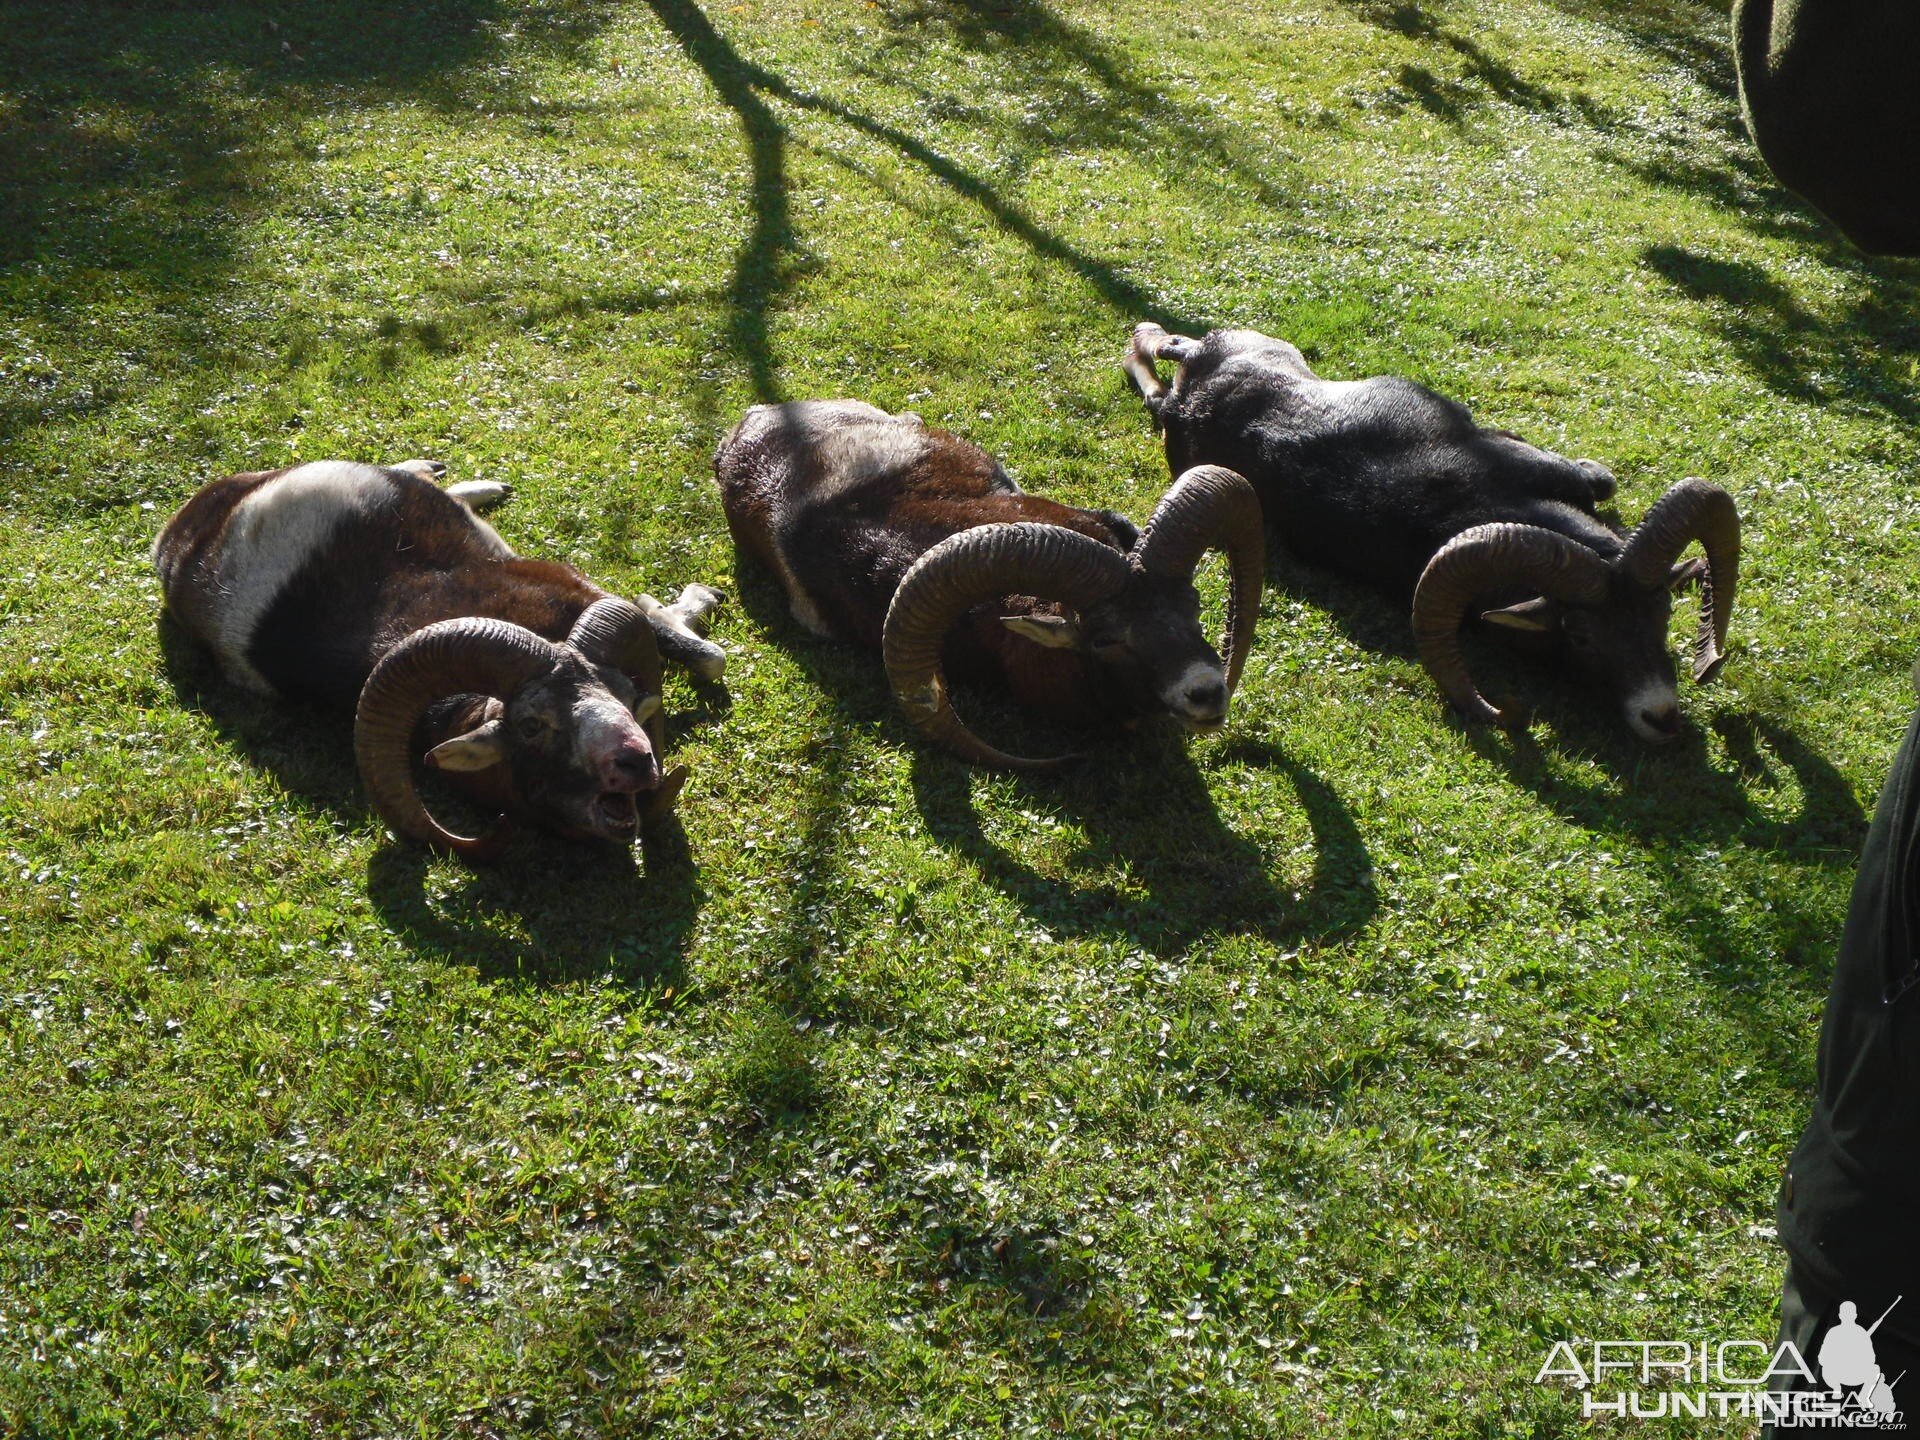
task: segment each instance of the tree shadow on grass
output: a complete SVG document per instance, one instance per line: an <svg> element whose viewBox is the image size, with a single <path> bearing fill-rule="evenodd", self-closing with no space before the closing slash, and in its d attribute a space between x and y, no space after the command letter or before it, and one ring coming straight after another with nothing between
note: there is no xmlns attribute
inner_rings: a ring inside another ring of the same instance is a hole
<svg viewBox="0 0 1920 1440"><path fill-rule="evenodd" d="M472 965L489 978L527 977L552 984L610 973L628 984L677 985L703 892L679 822L671 821L644 839L644 871L632 851L522 831L486 866L467 867L412 844L389 841L376 850L368 864L368 898L391 930L415 951L449 963ZM224 681L214 660L163 613L158 623L163 662L179 704L207 717L227 745L280 782L296 805L350 826L369 818L352 754L349 720L247 694ZM447 812L454 826L485 823L483 815ZM440 884L449 868L461 877L452 887ZM678 716L670 736L693 722Z"/></svg>
<svg viewBox="0 0 1920 1440"><path fill-rule="evenodd" d="M1427 48L1435 64L1403 63L1396 77L1405 97L1445 124L1460 128L1487 106L1499 103L1576 123L1591 135L1597 157L1650 185L1698 195L1758 234L1793 241L1836 268L1884 281L1903 272L1860 254L1824 219L1775 180L1750 140L1741 114L1725 5L1691 0L1649 0L1645 4L1619 5L1603 0L1552 0L1556 8L1617 34L1624 50L1647 50L1713 97L1706 132L1649 124L1643 115L1610 108L1578 90L1555 91L1529 79L1460 27L1446 24L1446 6L1429 0L1345 0L1362 19Z"/></svg>
<svg viewBox="0 0 1920 1440"><path fill-rule="evenodd" d="M1580 92L1561 93L1536 83L1488 49L1479 39L1440 22L1436 7L1409 0L1347 0L1362 20L1428 47L1459 73L1457 77L1440 73L1426 65L1402 64L1396 78L1410 99L1435 118L1455 128L1464 124L1476 110L1498 102L1538 113L1577 116L1598 129L1607 128L1607 118L1589 98Z"/></svg>
<svg viewBox="0 0 1920 1440"><path fill-rule="evenodd" d="M746 366L754 399L766 403L787 399L770 342L769 317L790 287L812 264L802 252L793 222L786 154L791 132L770 101L833 120L888 146L923 169L947 189L978 206L1000 230L1015 237L1037 255L1067 269L1129 319L1151 318L1173 330L1195 329L1196 321L1168 310L1127 276L1036 222L979 175L945 155L918 136L845 103L807 91L742 54L693 0L648 0L656 16L739 119L747 141L752 225L736 257L727 295L729 345Z"/></svg>
<svg viewBox="0 0 1920 1440"><path fill-rule="evenodd" d="M1623 114L1613 136L1601 135L1600 157L1651 184L1694 194L1710 201L1758 235L1790 241L1830 266L1879 285L1913 273L1912 266L1864 255L1818 212L1776 180L1751 139L1741 109L1726 4L1707 0L1655 0L1633 5L1616 5L1607 0L1552 0L1558 9L1597 23L1659 56L1712 96L1715 103L1709 121L1712 152L1702 157L1697 139L1669 128L1650 128Z"/></svg>
<svg viewBox="0 0 1920 1440"><path fill-rule="evenodd" d="M1712 307L1710 323L1745 367L1776 393L1826 409L1857 413L1879 411L1910 427L1920 420L1920 399L1911 380L1916 357L1920 355L1920 295L1911 284L1880 284L1858 290L1830 319L1808 311L1795 293L1754 263L1721 258L1680 245L1656 244L1643 248L1642 262L1683 293Z"/></svg>
<svg viewBox="0 0 1920 1440"><path fill-rule="evenodd" d="M1291 211L1297 201L1268 174L1275 163L1271 146L1262 151L1232 130L1210 122L1207 107L1183 96L1179 77L1144 77L1088 28L1068 20L1040 0L915 0L901 10L884 12L882 23L892 32L887 44L860 64L861 73L910 93L936 114L964 120L977 128L1012 128L996 111L919 87L909 76L882 67L878 60L890 51L922 51L931 34L946 33L963 49L990 58L997 73L1011 77L995 91L1017 94L1023 103L1017 134L1041 155L1056 147L1094 147L1126 151L1180 183L1215 182L1249 191L1273 212Z"/></svg>
<svg viewBox="0 0 1920 1440"><path fill-rule="evenodd" d="M451 109L517 85L506 59L510 53L569 54L583 46L604 22L609 7L594 0L555 0L532 10L497 0L428 0L403 6L351 0L305 7L232 1L202 5L75 5L39 0L10 7L0 35L0 301L15 316L61 325L76 305L143 304L142 347L172 356L219 355L232 343L206 299L242 261L253 220L284 202L280 172L308 158L287 114L325 115L412 98ZM113 381L64 385L51 365L0 400L0 438L107 409L119 398Z"/></svg>
<svg viewBox="0 0 1920 1440"><path fill-rule="evenodd" d="M260 4L77 6L43 1L13 6L0 45L0 95L10 110L0 135L0 272L29 262L43 272L77 277L110 270L118 281L189 293L234 261L239 218L278 202L269 173L277 128L255 123L257 109L321 113L415 96L453 109L470 104L474 94L516 89L504 59L510 50L560 56L579 52L606 22L610 8L597 0L561 0L531 9L496 0L428 0L404 6L349 0L307 7Z"/></svg>

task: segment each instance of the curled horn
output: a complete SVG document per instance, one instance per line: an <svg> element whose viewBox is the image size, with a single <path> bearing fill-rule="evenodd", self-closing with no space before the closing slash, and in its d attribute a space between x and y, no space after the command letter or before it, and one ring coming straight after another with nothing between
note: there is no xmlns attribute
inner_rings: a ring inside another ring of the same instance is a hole
<svg viewBox="0 0 1920 1440"><path fill-rule="evenodd" d="M423 713L434 701L453 694L480 693L507 700L524 684L552 669L559 654L551 643L525 628L495 619L468 617L440 622L418 630L390 649L372 671L360 694L355 719L355 752L362 779L374 808L398 835L436 845L475 859L495 850L506 834L505 816L479 837L464 837L448 831L430 816L419 796L412 774L412 735Z"/></svg>
<svg viewBox="0 0 1920 1440"><path fill-rule="evenodd" d="M1190 579L1206 551L1218 547L1227 554L1231 575L1225 662L1228 692L1235 690L1252 644L1265 568L1263 515L1256 493L1240 474L1224 467L1203 464L1185 471L1160 501L1135 547L1134 557L1148 574Z"/></svg>
<svg viewBox="0 0 1920 1440"><path fill-rule="evenodd" d="M1470 720L1505 726L1514 719L1489 703L1474 684L1460 647L1458 629L1469 604L1495 586L1525 586L1555 600L1577 605L1594 605L1606 597L1610 576L1608 564L1592 551L1555 531L1525 524L1499 523L1474 527L1454 537L1431 558L1418 582L1413 603L1413 626L1422 664L1452 703Z"/></svg>
<svg viewBox="0 0 1920 1440"><path fill-rule="evenodd" d="M1707 565L1692 671L1696 683L1709 681L1721 666L1738 578L1741 524L1733 500L1725 490L1702 479L1688 478L1673 486L1648 512L1629 538L1617 564L1630 579L1643 586L1665 587L1673 564L1692 541L1699 540L1705 552Z"/></svg>
<svg viewBox="0 0 1920 1440"><path fill-rule="evenodd" d="M974 736L953 710L941 662L942 645L953 623L975 603L1009 594L1036 594L1082 611L1119 592L1129 576L1128 562L1117 551L1064 527L1024 522L982 526L955 534L923 553L902 579L889 606L883 633L884 661L897 701L924 734L969 762L1013 769L1046 770L1079 758L1072 755L1033 760L1004 753Z"/></svg>
<svg viewBox="0 0 1920 1440"><path fill-rule="evenodd" d="M641 698L662 694L662 663L651 624L642 609L621 598L609 596L592 603L575 621L566 643L591 664L617 669L632 678ZM664 721L658 709L643 725L657 755L665 754Z"/></svg>

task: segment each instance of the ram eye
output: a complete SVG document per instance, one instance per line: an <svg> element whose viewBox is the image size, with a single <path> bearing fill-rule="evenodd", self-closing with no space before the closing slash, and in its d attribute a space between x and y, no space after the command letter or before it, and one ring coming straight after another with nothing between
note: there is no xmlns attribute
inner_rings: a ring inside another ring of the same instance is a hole
<svg viewBox="0 0 1920 1440"><path fill-rule="evenodd" d="M521 739L528 741L540 740L548 728L543 718L537 715L529 715L521 717L515 724L515 731Z"/></svg>

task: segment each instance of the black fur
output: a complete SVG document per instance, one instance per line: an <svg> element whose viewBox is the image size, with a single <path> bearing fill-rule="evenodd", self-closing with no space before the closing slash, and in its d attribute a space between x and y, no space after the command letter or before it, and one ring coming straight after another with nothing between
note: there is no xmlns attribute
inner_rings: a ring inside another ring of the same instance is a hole
<svg viewBox="0 0 1920 1440"><path fill-rule="evenodd" d="M1203 462L1234 468L1253 482L1279 541L1306 561L1385 588L1410 593L1430 557L1453 536L1480 524L1507 521L1537 525L1566 535L1609 559L1618 554L1623 537L1595 515L1596 503L1613 493L1614 481L1604 467L1534 447L1508 432L1479 427L1464 406L1403 378L1376 377L1354 382L1327 382L1314 375L1293 345L1250 331L1213 331L1187 352L1172 385L1153 407L1173 474Z"/></svg>

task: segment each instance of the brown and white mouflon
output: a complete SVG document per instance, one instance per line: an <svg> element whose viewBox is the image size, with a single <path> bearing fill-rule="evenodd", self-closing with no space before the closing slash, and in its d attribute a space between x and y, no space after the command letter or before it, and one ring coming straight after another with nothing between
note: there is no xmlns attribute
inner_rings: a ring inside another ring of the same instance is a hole
<svg viewBox="0 0 1920 1440"><path fill-rule="evenodd" d="M440 488L445 466L427 460L386 467L322 460L209 482L168 521L152 547L167 610L187 632L212 650L229 680L258 692L354 712L356 757L371 803L397 834L475 857L493 850L514 819L575 837L629 842L643 820L669 812L686 771L662 771L661 654L710 679L722 674L725 654L703 634L718 595L689 585L673 606L616 598L568 565L520 558L475 511L503 499L508 487L486 481ZM424 758L502 818L486 833L472 838L448 831L427 811L413 778L412 762Z"/></svg>
<svg viewBox="0 0 1920 1440"><path fill-rule="evenodd" d="M1165 713L1200 731L1221 726L1253 639L1264 568L1264 542L1256 497L1241 476L1211 465L1181 475L1142 532L1115 512L1073 507L1023 492L986 451L909 413L893 415L863 401L837 400L754 406L722 442L715 457L715 475L734 540L779 578L795 617L812 632L880 650L897 700L924 733L971 763L1029 769L1048 768L1075 757L1023 758L992 747L969 730L950 704L949 677L996 688L1026 707L1075 722ZM1224 549L1232 575L1224 662L1202 630L1194 573L1205 551Z"/></svg>
<svg viewBox="0 0 1920 1440"><path fill-rule="evenodd" d="M1710 679L1722 662L1738 577L1741 524L1732 498L1719 486L1693 478L1674 484L1629 534L1598 518L1595 507L1614 493L1615 477L1603 466L1536 448L1507 431L1482 428L1459 403L1399 377L1330 382L1315 375L1296 346L1250 330L1215 330L1197 342L1148 323L1135 327L1124 363L1161 430L1171 471L1206 463L1230 466L1250 479L1275 530L1301 559L1399 593L1412 592L1412 620L1422 662L1453 705L1471 720L1510 725L1519 717L1492 706L1477 689L1463 657L1458 630L1470 610L1492 625L1557 643L1623 713L1635 734L1654 743L1672 740L1682 728L1668 635L1672 591L1698 580L1704 591L1692 670L1697 683ZM1705 559L1681 563L1680 554L1697 540ZM1170 386L1158 372L1162 359L1176 365Z"/></svg>

